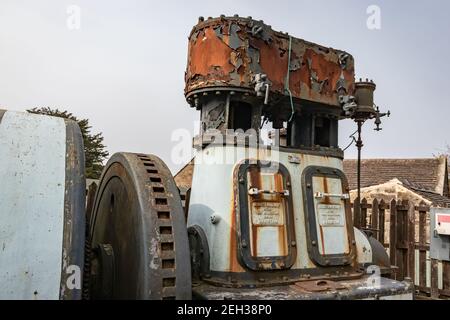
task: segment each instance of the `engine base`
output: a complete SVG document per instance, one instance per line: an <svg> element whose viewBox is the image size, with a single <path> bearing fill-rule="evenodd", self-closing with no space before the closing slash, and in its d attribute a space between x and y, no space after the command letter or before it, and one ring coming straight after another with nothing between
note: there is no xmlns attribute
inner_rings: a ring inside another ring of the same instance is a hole
<svg viewBox="0 0 450 320"><path fill-rule="evenodd" d="M294 283L290 285L250 289L238 288L226 288L214 286L203 281L197 283L193 283L193 298L203 300L413 300L414 285L408 281L397 281L385 278L378 278L373 284L371 276L367 275L359 279L353 280L345 280L336 282L323 280L315 281L309 281Z"/></svg>

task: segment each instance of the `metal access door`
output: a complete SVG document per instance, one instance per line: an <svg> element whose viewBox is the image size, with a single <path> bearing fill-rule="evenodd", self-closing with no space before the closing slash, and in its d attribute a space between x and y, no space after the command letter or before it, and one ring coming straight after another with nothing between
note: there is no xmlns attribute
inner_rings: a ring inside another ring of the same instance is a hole
<svg viewBox="0 0 450 320"><path fill-rule="evenodd" d="M311 259L316 263L323 266L337 266L350 264L354 258L353 249L355 245L353 227L351 219L350 199L348 192L348 186L346 178L343 172L336 169L324 167L310 167L304 170L303 176L304 204L306 219L306 225L308 244L308 251Z"/></svg>
<svg viewBox="0 0 450 320"><path fill-rule="evenodd" d="M237 211L237 218L240 222L239 235L239 257L242 264L252 270L271 270L288 269L293 265L296 255L296 249L293 212L292 207L292 198L291 183L289 173L285 167L278 163L264 165L260 163L251 164L247 161L239 167L239 207Z"/></svg>

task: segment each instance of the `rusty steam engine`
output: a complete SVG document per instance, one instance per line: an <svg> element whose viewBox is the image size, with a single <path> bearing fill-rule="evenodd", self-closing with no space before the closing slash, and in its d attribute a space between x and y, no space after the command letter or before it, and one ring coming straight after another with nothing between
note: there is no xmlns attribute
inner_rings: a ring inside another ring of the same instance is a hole
<svg viewBox="0 0 450 320"><path fill-rule="evenodd" d="M190 164L193 169L188 188L181 193L170 171L161 159L153 155L125 153L115 154L105 167L95 197L90 199L87 213L86 250L72 233L85 232L84 228L64 229L72 249L63 251L69 256L84 250L84 297L91 299L404 299L412 299L413 285L408 281L403 282L387 279L392 270L384 247L367 232L354 227L347 180L343 172L343 153L338 144L338 122L343 119L354 119L360 128L367 119L374 119L378 127L382 115L374 104L375 84L371 81L355 81L354 58L349 53L315 44L272 29L269 25L251 18L221 16L217 18L200 19L190 34L187 66L185 94L188 104L200 112L201 124L200 133L192 142L197 154ZM265 125L273 128L272 143L265 142L262 132Z"/></svg>

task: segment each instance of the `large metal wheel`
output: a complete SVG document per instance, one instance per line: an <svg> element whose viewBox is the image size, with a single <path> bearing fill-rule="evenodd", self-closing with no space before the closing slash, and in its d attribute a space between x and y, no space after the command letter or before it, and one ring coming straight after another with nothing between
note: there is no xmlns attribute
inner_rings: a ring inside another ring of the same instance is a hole
<svg viewBox="0 0 450 320"><path fill-rule="evenodd" d="M103 173L96 195L90 219L90 229L89 240L92 251L90 261L89 294L91 299L191 299L191 280L190 261L187 232L184 214L179 193L169 169L158 157L150 155L118 153L110 159Z"/></svg>

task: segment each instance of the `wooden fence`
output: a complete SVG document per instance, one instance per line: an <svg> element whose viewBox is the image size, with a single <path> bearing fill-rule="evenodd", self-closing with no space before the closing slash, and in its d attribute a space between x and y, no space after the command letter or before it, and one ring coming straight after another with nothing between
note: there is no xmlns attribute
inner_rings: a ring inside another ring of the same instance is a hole
<svg viewBox="0 0 450 320"><path fill-rule="evenodd" d="M392 265L397 267L393 276L396 280L402 280L407 277L415 281L417 297L429 297L435 299L450 299L450 263L429 258L430 244L430 207L423 203L416 207L408 201L392 201L388 204L383 200L379 201L375 199L370 203L365 199L359 202L357 198L353 204L353 215L355 227L371 232L375 238L383 244L388 252Z"/></svg>

